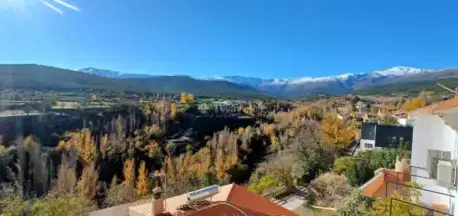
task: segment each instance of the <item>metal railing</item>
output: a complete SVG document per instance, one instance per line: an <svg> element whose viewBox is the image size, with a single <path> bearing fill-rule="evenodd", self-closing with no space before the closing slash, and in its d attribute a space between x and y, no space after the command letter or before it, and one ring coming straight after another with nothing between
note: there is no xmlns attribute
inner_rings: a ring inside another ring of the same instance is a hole
<svg viewBox="0 0 458 216"><path fill-rule="evenodd" d="M426 215L431 215L429 214L435 215L435 213L437 213L441 214L445 216L453 216L453 214L447 213L440 211L439 211L435 209L423 206L406 201L400 199L394 198L390 198L390 204L389 215L392 216L393 210L393 201L396 201L401 202L405 204L411 205L416 207L421 208ZM425 213L424 211L426 210L427 212Z"/></svg>
<svg viewBox="0 0 458 216"><path fill-rule="evenodd" d="M388 189L390 184L392 184L396 185L396 189L394 190L398 191L398 186L400 186L406 188L411 188L422 191L422 192L426 192L448 197L449 200L448 205L449 210L452 210L454 195L449 194L436 191L417 187L410 185L405 184L400 182L409 181L411 181L412 176L413 177L420 178L430 180L434 179L433 178L422 176L417 175L408 173L398 172L390 170L385 170L388 172L397 174L396 175L396 181L386 180L387 176L385 174L385 197L388 197L392 195L388 193ZM403 202L408 203L415 206L421 207L429 211L440 213L446 215L450 215L450 213L445 212L429 208L429 207L424 206L412 203L407 201L401 200ZM423 169L427 170L426 168L411 166L411 168ZM398 200L398 199L392 197L391 199L393 199ZM402 179L398 177L402 176ZM391 203L390 205L390 211L391 209Z"/></svg>
<svg viewBox="0 0 458 216"><path fill-rule="evenodd" d="M393 182L395 181L391 181L387 180L385 184L385 197L389 197L388 194L388 189L390 184L395 184L396 186L396 191L398 191L398 186L407 187L407 188L411 188L425 192L429 192L431 193L440 195L448 197L449 200L448 205L449 210L451 210L453 199L456 197L453 195L444 193L427 189L416 187L398 182L399 181ZM401 201L407 203L408 203L412 205L421 207L428 210L431 210L431 208L424 206L405 201ZM434 211L445 215L451 215L447 212L445 212L433 209ZM391 207L392 209L391 200L390 202L390 216L391 214ZM391 197L391 199L395 199L398 200L395 198Z"/></svg>

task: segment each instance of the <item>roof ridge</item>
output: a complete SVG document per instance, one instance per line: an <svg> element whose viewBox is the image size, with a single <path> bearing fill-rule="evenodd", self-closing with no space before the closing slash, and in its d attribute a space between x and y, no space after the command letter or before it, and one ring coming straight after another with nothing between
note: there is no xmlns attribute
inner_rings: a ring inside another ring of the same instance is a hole
<svg viewBox="0 0 458 216"><path fill-rule="evenodd" d="M234 185L236 184L232 183L231 182L231 187L229 192L226 198L226 202L230 202L229 201L232 195L234 190Z"/></svg>

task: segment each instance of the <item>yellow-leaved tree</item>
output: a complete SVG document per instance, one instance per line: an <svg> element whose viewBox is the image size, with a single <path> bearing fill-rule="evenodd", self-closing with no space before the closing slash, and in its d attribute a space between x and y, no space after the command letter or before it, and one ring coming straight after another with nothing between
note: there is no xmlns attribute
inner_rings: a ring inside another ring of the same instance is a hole
<svg viewBox="0 0 458 216"><path fill-rule="evenodd" d="M148 180L147 175L148 177L148 170L147 172L145 161L141 161L138 171L138 176L136 184L136 190L138 198L141 199L145 198L148 194Z"/></svg>
<svg viewBox="0 0 458 216"><path fill-rule="evenodd" d="M215 166L216 173L216 177L220 180L224 179L226 177L225 168L225 163L223 155L223 153L220 149L217 153L216 157Z"/></svg>
<svg viewBox="0 0 458 216"><path fill-rule="evenodd" d="M427 94L425 91L421 91L417 97L409 100L404 103L401 107L402 110L407 111L412 111L419 108L426 106L427 100Z"/></svg>
<svg viewBox="0 0 458 216"><path fill-rule="evenodd" d="M84 168L80 179L77 184L77 191L84 197L89 200L95 199L94 198L97 190L98 178L98 173L95 168L95 166L93 163Z"/></svg>
<svg viewBox="0 0 458 216"><path fill-rule="evenodd" d="M189 93L182 92L181 95L180 100L182 104L189 104L193 102L194 100L194 95Z"/></svg>
<svg viewBox="0 0 458 216"><path fill-rule="evenodd" d="M175 120L177 118L178 114L178 107L176 103L171 103L170 115L172 120Z"/></svg>
<svg viewBox="0 0 458 216"><path fill-rule="evenodd" d="M135 161L132 159L130 159L126 161L125 160L123 172L124 174L124 179L123 184L128 185L133 185L135 180Z"/></svg>
<svg viewBox="0 0 458 216"><path fill-rule="evenodd" d="M356 133L355 128L350 126L345 123L342 119L338 118L336 114L328 114L324 119L321 125L321 135L322 139L325 143L338 150L342 150L347 148L352 142L354 138Z"/></svg>

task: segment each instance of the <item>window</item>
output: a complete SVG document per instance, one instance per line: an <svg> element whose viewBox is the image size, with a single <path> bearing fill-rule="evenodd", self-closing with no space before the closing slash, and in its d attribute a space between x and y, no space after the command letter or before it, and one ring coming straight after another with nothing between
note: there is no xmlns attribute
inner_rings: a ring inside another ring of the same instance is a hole
<svg viewBox="0 0 458 216"><path fill-rule="evenodd" d="M373 148L373 144L369 143L365 143L364 146L366 148Z"/></svg>
<svg viewBox="0 0 458 216"><path fill-rule="evenodd" d="M451 161L447 161L439 160L438 164L437 165L437 184L444 187L450 187L452 183L452 178L453 172L452 165Z"/></svg>
<svg viewBox="0 0 458 216"><path fill-rule="evenodd" d="M433 150L429 150L428 153L428 170L431 178L436 179L437 179L437 166L439 162L439 160L446 161L451 161L451 152L447 151Z"/></svg>

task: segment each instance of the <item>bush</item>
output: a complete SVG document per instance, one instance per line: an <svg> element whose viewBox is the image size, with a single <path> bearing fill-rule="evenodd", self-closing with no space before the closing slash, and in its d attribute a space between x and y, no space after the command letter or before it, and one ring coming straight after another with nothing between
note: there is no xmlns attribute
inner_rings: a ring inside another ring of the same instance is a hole
<svg viewBox="0 0 458 216"><path fill-rule="evenodd" d="M373 202L374 202L374 198L368 197L362 195L360 190L354 190L348 197L344 198L344 199L341 204L338 205L336 215L339 216L357 216L364 215L368 212L371 211Z"/></svg>
<svg viewBox="0 0 458 216"><path fill-rule="evenodd" d="M312 181L310 185L309 184L310 201L320 206L329 207L334 207L338 203L345 197L349 195L351 191L351 186L347 182L345 176L336 174L337 173L330 172L320 175L319 177Z"/></svg>
<svg viewBox="0 0 458 216"><path fill-rule="evenodd" d="M337 172L341 171L347 178L349 183L353 186L359 186L365 183L373 177L376 169L382 168L393 169L396 161L396 150L391 148L386 148L382 149L378 149L371 151L366 151L360 152L357 156L352 159L345 157L339 158L336 162L333 169Z"/></svg>
<svg viewBox="0 0 458 216"><path fill-rule="evenodd" d="M279 185L279 182L277 178L276 178L271 174L266 174L268 175L264 175L259 181L251 183L248 187L250 190L255 192L258 194L264 194L267 190L275 187Z"/></svg>
<svg viewBox="0 0 458 216"><path fill-rule="evenodd" d="M356 161L357 160L353 157L348 156L344 156L339 158L334 161L334 166L333 171L339 174L343 174L349 167L353 166L353 165Z"/></svg>
<svg viewBox="0 0 458 216"><path fill-rule="evenodd" d="M346 178L347 178L349 183L353 186L359 186L365 183L369 180L374 176L374 171L370 166L369 161L365 160L357 160L357 161L346 169L345 174Z"/></svg>
<svg viewBox="0 0 458 216"><path fill-rule="evenodd" d="M370 166L374 171L379 168L395 169L394 168L396 160L396 150L392 148L384 148L382 149L378 149L374 150L371 152L371 156L369 160L370 162Z"/></svg>

